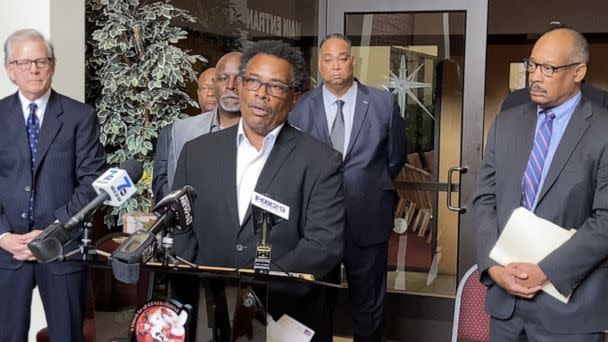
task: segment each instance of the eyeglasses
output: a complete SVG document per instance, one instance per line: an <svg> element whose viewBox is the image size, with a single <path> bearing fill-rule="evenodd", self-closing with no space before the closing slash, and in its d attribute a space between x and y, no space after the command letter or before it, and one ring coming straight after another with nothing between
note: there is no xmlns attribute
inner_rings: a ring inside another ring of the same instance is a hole
<svg viewBox="0 0 608 342"><path fill-rule="evenodd" d="M295 89L295 87L290 85L285 84L281 82L263 82L255 78L250 77L246 76L241 76L240 79L244 89L251 91L257 91L261 86L265 86L267 93L273 97L282 98L286 97L291 90Z"/></svg>
<svg viewBox="0 0 608 342"><path fill-rule="evenodd" d="M36 63L35 64L38 69L45 69L49 68L52 63L52 58L41 58L33 60L25 59L12 61L8 64L12 64L16 65L19 70L24 71L30 70L32 63Z"/></svg>
<svg viewBox="0 0 608 342"><path fill-rule="evenodd" d="M564 68L570 67L575 65L582 64L579 62L571 63L566 65L558 66L553 66L545 64L538 64L529 59L524 59L524 63L527 73L533 73L537 67L540 67L541 72L544 76L551 77L558 70Z"/></svg>

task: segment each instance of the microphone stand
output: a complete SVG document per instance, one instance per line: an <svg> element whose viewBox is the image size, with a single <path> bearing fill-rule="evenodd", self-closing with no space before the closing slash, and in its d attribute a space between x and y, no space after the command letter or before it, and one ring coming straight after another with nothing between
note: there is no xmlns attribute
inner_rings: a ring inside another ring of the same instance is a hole
<svg viewBox="0 0 608 342"><path fill-rule="evenodd" d="M172 251L173 243L173 237L174 227L170 227L166 229L165 235L161 238L161 242L157 249L157 258L161 263L163 267L168 267L170 264L172 267L176 267L181 264L184 264L192 268L198 268L198 265L187 260L177 255Z"/></svg>
<svg viewBox="0 0 608 342"><path fill-rule="evenodd" d="M66 260L72 256L81 253L83 261L89 260L89 255L101 255L109 259L111 256L111 254L100 250L95 247L92 243L92 229L93 225L92 222L89 218L82 223L81 230L81 242L79 246L75 249L61 256L58 260Z"/></svg>

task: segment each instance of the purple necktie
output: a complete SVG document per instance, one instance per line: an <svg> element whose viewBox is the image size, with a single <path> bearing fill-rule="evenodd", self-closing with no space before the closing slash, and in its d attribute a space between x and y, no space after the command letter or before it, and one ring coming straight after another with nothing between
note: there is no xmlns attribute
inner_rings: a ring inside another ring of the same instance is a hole
<svg viewBox="0 0 608 342"><path fill-rule="evenodd" d="M552 111L545 110L543 113L545 117L536 134L533 147L527 164L522 182L522 205L529 210L531 209L534 203L541 178L544 164L551 139L552 129L552 122L556 115Z"/></svg>

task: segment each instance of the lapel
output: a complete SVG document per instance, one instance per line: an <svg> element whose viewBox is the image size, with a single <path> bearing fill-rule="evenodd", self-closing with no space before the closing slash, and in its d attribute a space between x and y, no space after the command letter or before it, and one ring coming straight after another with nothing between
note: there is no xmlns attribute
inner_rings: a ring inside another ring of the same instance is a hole
<svg viewBox="0 0 608 342"><path fill-rule="evenodd" d="M326 144L330 145L329 129L327 123L327 119L324 106L323 95L322 87L317 87L311 97L312 100L310 113L312 113L313 124L315 128L318 139Z"/></svg>
<svg viewBox="0 0 608 342"><path fill-rule="evenodd" d="M61 128L62 124L60 117L63 112L63 108L59 102L57 94L52 90L44 115L42 126L40 129L39 140L37 149L36 162L34 169L34 176L47 153L52 142Z"/></svg>
<svg viewBox="0 0 608 342"><path fill-rule="evenodd" d="M220 153L221 166L220 170L224 170L221 173L222 185L222 189L229 189L225 191L227 206L231 217L235 226L239 226L238 211L236 188L236 137L238 126L238 124L230 128L225 129L228 130L232 130L231 134L224 134L225 140L221 143L229 150Z"/></svg>
<svg viewBox="0 0 608 342"><path fill-rule="evenodd" d="M512 135L509 141L507 150L510 152L508 162L505 164L513 167L512 172L505 172L502 176L510 178L504 184L516 184L519 186L513 186L508 188L508 194L504 201L509 207L516 208L521 206L522 195L521 184L526 166L534 143L534 137L537 118L537 106L533 102L523 108L520 113L514 113L517 117L511 118L515 123L515 131Z"/></svg>
<svg viewBox="0 0 608 342"><path fill-rule="evenodd" d="M345 159L348 157L354 145L361 130L362 126L367 114L369 106L369 90L363 85L357 81L357 91L355 108L353 121L353 125L350 137L349 145L347 151L345 155Z"/></svg>
<svg viewBox="0 0 608 342"><path fill-rule="evenodd" d="M261 172L255 187L255 191L264 194L289 155L295 149L295 139L297 136L297 130L293 128L286 122L278 136L273 148ZM249 205L241 228L245 227L251 218L251 205Z"/></svg>
<svg viewBox="0 0 608 342"><path fill-rule="evenodd" d="M15 142L20 155L25 157L27 161L27 165L31 165L31 157L27 132L27 127L22 109L22 105L16 92L11 98L8 106L9 112L2 116L5 122L1 127L7 128L12 131L14 130Z"/></svg>
<svg viewBox="0 0 608 342"><path fill-rule="evenodd" d="M588 119L592 116L591 104L582 98L581 99L570 120L562 137L552 161L545 180L543 184L541 192L539 196L538 203L541 202L548 191L555 182L581 139L591 124Z"/></svg>

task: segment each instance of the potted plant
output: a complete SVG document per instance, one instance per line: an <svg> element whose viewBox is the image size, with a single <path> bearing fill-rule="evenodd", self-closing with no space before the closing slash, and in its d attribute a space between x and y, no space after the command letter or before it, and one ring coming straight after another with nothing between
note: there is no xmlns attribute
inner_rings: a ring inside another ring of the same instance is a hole
<svg viewBox="0 0 608 342"><path fill-rule="evenodd" d="M139 211L148 212L153 202L153 195L151 190L152 170L155 142L160 129L182 116L188 106L197 107L197 103L184 91L187 82L196 80L193 64L205 58L175 46L177 42L187 38L188 32L175 24L179 21L196 22L195 18L186 11L175 7L167 1L141 2L137 0L87 0L87 15L89 22L87 41L87 102L96 107L101 127L101 141L108 154L108 164L116 166L129 159L140 160L144 166L144 175L137 185L139 192L120 208L112 208L106 216L105 221L110 228L120 224L123 212Z"/></svg>

